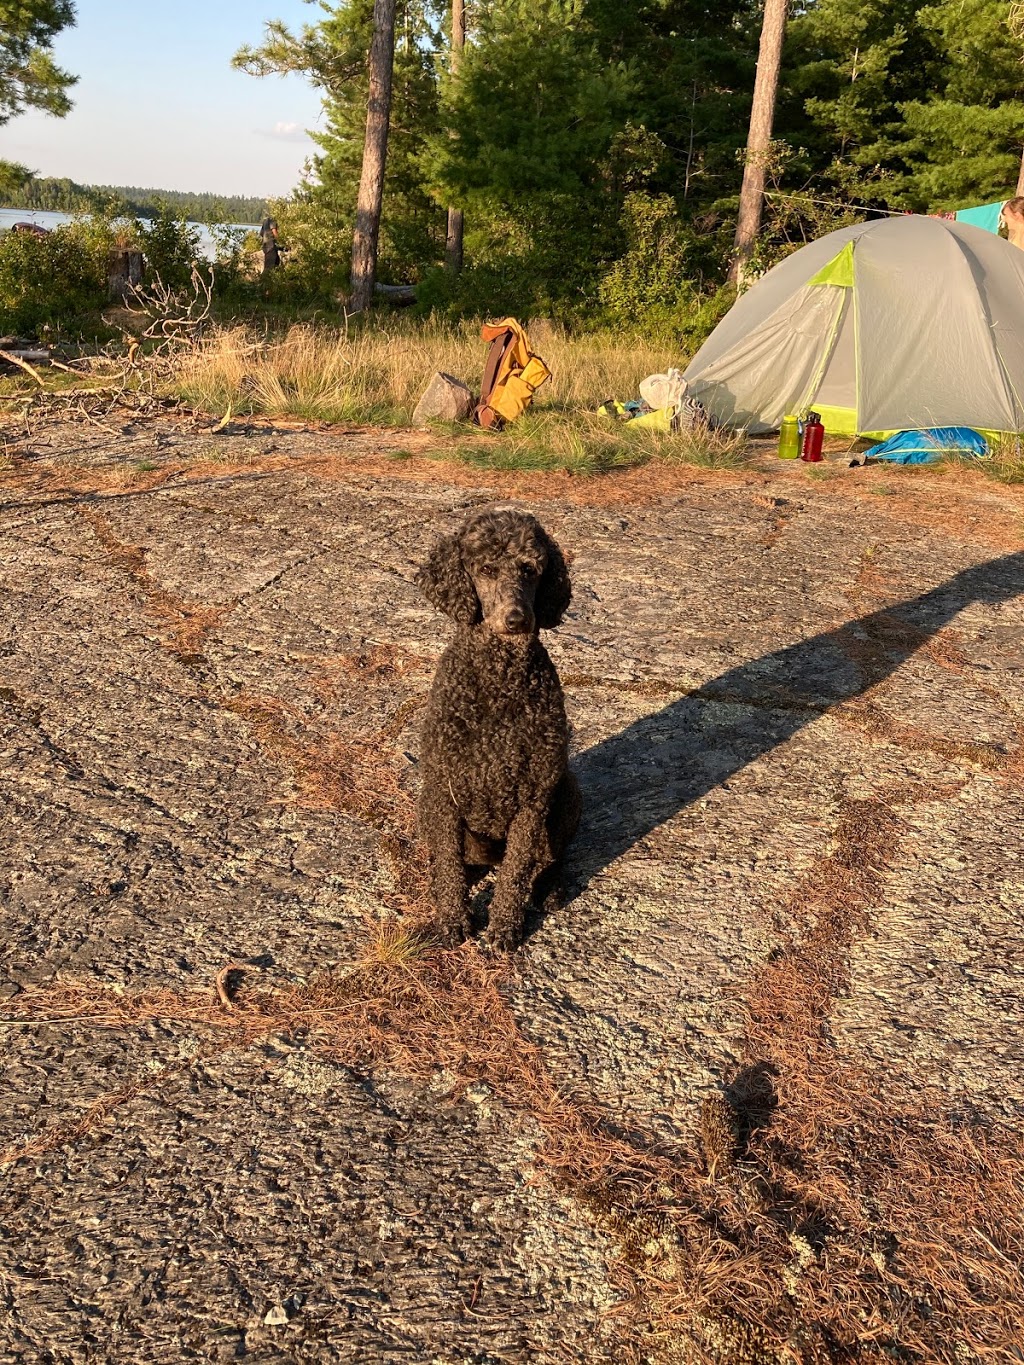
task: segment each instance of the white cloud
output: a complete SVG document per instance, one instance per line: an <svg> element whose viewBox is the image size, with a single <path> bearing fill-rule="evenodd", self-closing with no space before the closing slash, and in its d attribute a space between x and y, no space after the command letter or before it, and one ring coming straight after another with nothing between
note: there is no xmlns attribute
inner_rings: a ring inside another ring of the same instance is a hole
<svg viewBox="0 0 1024 1365"><path fill-rule="evenodd" d="M306 143L310 141L308 134L301 124L295 121L277 121L271 130L257 129L260 136L266 137L274 140L295 143Z"/></svg>

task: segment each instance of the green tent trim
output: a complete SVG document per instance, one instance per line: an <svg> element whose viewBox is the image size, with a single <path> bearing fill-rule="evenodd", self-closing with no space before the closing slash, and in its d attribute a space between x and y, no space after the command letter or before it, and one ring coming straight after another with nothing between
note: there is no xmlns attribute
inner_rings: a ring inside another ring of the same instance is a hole
<svg viewBox="0 0 1024 1365"><path fill-rule="evenodd" d="M829 262L823 267L808 281L809 285L828 285L849 288L854 287L854 257L853 242L851 241Z"/></svg>

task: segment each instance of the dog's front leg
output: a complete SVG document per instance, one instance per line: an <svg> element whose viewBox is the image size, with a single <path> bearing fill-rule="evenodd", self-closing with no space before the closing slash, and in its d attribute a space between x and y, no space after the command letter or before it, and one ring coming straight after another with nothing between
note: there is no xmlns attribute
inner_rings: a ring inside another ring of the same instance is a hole
<svg viewBox="0 0 1024 1365"><path fill-rule="evenodd" d="M421 823L430 853L432 895L437 914L436 926L438 937L444 946L455 947L468 936L471 926L469 910L467 872L463 857L462 844L463 834L461 817L446 785L432 788L429 797L426 788L420 802L429 801L429 818Z"/></svg>
<svg viewBox="0 0 1024 1365"><path fill-rule="evenodd" d="M538 852L543 837L546 809L531 806L520 810L513 820L508 832L504 857L497 874L486 940L495 951L512 952L522 943L526 904L538 871Z"/></svg>

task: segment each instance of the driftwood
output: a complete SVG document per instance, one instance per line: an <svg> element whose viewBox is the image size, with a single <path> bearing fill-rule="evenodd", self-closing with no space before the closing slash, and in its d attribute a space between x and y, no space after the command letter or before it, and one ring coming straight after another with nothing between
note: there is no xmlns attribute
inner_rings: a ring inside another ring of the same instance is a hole
<svg viewBox="0 0 1024 1365"><path fill-rule="evenodd" d="M416 302L416 285L388 285L377 283L375 287L375 292L388 302L398 305L408 305Z"/></svg>

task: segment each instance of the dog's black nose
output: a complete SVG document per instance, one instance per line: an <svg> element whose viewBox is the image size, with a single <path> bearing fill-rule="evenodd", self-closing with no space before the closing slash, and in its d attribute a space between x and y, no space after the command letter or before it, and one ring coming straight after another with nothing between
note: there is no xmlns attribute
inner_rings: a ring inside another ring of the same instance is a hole
<svg viewBox="0 0 1024 1365"><path fill-rule="evenodd" d="M526 613L520 607L513 607L506 613L505 620L506 629L510 631L520 631L524 629L527 623Z"/></svg>

